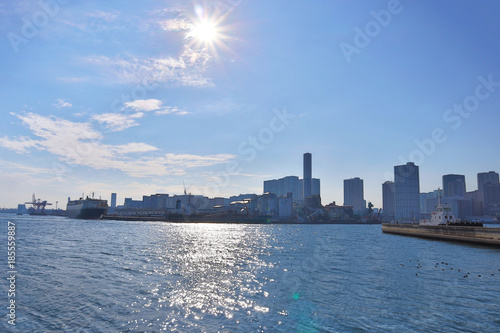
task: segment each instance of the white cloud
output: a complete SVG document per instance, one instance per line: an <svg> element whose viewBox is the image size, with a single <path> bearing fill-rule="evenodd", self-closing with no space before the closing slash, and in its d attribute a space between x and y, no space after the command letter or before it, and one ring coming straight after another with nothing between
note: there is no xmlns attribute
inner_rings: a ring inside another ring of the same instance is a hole
<svg viewBox="0 0 500 333"><path fill-rule="evenodd" d="M207 87L213 86L212 80L204 76L210 56L208 55L206 50L194 50L188 47L184 47L182 54L176 58L171 57L157 58L148 58L144 59L116 57L112 58L104 56L95 56L87 57L81 60L84 63L99 67L99 74L104 75L114 82L119 83L149 84L158 83L165 83L174 86L184 86Z"/></svg>
<svg viewBox="0 0 500 333"><path fill-rule="evenodd" d="M142 111L146 112L151 111L155 111L155 115L165 115L169 114L184 115L188 114L189 112L179 109L176 105L175 107L169 106L163 106L163 102L159 100L155 99L148 99L146 100L137 100L130 102L124 103L124 106L132 109L135 111ZM141 116L134 114L130 115L130 117L135 118L139 118L143 116L141 112Z"/></svg>
<svg viewBox="0 0 500 333"><path fill-rule="evenodd" d="M39 142L29 139L31 138L21 137L17 138L14 140L12 140L7 137L2 137L4 138L0 138L0 146L15 151L19 153L26 153L28 152L28 148L36 147L38 143Z"/></svg>
<svg viewBox="0 0 500 333"><path fill-rule="evenodd" d="M60 98L56 100L56 101L53 105L57 108L65 108L74 106L72 104Z"/></svg>
<svg viewBox="0 0 500 333"><path fill-rule="evenodd" d="M113 21L117 18L119 13L117 12L106 12L98 10L93 10L93 11L86 13L85 16L99 19L103 20L108 23Z"/></svg>
<svg viewBox="0 0 500 333"><path fill-rule="evenodd" d="M106 113L104 114L96 115L92 116L92 119L97 121L106 125L106 128L112 131L121 131L128 128L139 125L133 118L137 115L128 116L118 113ZM138 114L142 116L141 112Z"/></svg>
<svg viewBox="0 0 500 333"><path fill-rule="evenodd" d="M155 114L158 115L165 115L169 114L184 115L189 114L189 112L182 110L176 107L165 107L163 110L155 111Z"/></svg>
<svg viewBox="0 0 500 333"><path fill-rule="evenodd" d="M144 111L146 112L160 109L162 105L162 101L155 99L149 99L145 100L135 100L131 102L128 102L124 103L124 106L132 109L136 111Z"/></svg>
<svg viewBox="0 0 500 333"><path fill-rule="evenodd" d="M102 143L103 137L101 133L92 128L90 123L73 122L55 117L47 117L33 113L29 113L25 115L15 115L40 139L34 140L29 138L11 139L5 137L0 140L0 146L22 153L26 153L30 147L45 151L56 156L64 163L80 165L96 169L116 169L134 177L161 177L167 175L183 175L186 168L211 166L224 163L236 157L230 154L219 154L202 156L189 154L169 154L150 156L146 154L159 149L146 143L131 142L121 145L110 145ZM136 154L133 158L129 154Z"/></svg>
<svg viewBox="0 0 500 333"><path fill-rule="evenodd" d="M159 23L160 27L164 30L169 31L173 31L186 30L191 28L192 27L192 23L188 20L185 18L173 18L175 19L170 19L160 20Z"/></svg>

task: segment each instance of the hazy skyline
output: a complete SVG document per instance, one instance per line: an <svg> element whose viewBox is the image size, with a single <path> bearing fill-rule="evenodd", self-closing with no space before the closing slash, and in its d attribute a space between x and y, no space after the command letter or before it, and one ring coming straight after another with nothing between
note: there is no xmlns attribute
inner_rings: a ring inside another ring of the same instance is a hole
<svg viewBox="0 0 500 333"><path fill-rule="evenodd" d="M343 179L363 178L365 199L382 207L382 182L393 179L393 167L411 161L420 167L420 192L429 192L440 187L443 174L465 174L467 191L477 189L476 176L478 172L500 171L499 134L500 112L500 44L500 3L459 1L312 1L154 1L132 2L63 1L48 0L0 3L2 41L0 51L2 55L0 149L0 207L13 207L30 199L32 193L52 203L92 192L109 200L112 192L118 193L118 205L127 197L138 199L153 193L181 194L184 181L194 194L228 196L243 193L262 193L263 180L302 175L302 153L312 152L312 177L321 179L322 204L343 201Z"/></svg>

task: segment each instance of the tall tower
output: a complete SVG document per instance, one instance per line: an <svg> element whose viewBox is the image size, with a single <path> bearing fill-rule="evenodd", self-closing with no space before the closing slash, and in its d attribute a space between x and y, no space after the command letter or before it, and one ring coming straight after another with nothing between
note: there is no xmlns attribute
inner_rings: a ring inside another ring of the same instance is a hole
<svg viewBox="0 0 500 333"><path fill-rule="evenodd" d="M387 181L382 184L383 200L383 211L384 219L390 221L394 218L395 214L395 187L394 182L390 181Z"/></svg>
<svg viewBox="0 0 500 333"><path fill-rule="evenodd" d="M116 205L117 195L116 193L112 193L111 196L111 205L109 210L111 214L115 213Z"/></svg>
<svg viewBox="0 0 500 333"><path fill-rule="evenodd" d="M453 197L455 196L462 197L466 194L466 189L465 176L463 175L450 174L446 175L443 175L442 180L443 183L444 197Z"/></svg>
<svg viewBox="0 0 500 333"><path fill-rule="evenodd" d="M309 153L304 153L303 158L303 186L304 200L308 197L312 196L311 195L312 185L312 155Z"/></svg>
<svg viewBox="0 0 500 333"><path fill-rule="evenodd" d="M344 179L344 205L346 206L348 205L353 207L354 212L360 212L366 208L366 202L364 198L363 180L358 177L350 179Z"/></svg>
<svg viewBox="0 0 500 333"><path fill-rule="evenodd" d="M419 178L419 167L412 162L409 162L405 165L394 166L395 207L395 219L402 222L418 221L420 217L420 201Z"/></svg>
<svg viewBox="0 0 500 333"><path fill-rule="evenodd" d="M499 183L499 174L493 171L488 172L478 173L477 176L478 190L482 193L484 193L484 185L488 183L495 184Z"/></svg>

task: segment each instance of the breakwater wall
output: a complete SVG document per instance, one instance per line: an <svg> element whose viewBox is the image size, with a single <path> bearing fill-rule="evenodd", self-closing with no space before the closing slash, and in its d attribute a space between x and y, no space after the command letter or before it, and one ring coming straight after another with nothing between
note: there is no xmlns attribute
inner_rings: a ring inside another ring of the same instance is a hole
<svg viewBox="0 0 500 333"><path fill-rule="evenodd" d="M387 233L408 236L420 237L424 238L472 243L500 247L500 228L493 228L469 226L448 226L444 225L434 226L430 226L407 224L400 224L382 223L382 232Z"/></svg>

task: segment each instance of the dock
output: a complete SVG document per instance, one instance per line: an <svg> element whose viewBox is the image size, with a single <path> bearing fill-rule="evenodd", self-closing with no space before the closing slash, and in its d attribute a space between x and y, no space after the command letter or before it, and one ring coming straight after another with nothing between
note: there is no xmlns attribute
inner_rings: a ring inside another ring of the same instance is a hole
<svg viewBox="0 0 500 333"><path fill-rule="evenodd" d="M404 224L384 223L382 225L382 232L391 234L418 237L439 240L462 242L491 246L500 247L500 228L494 228L470 226L429 225Z"/></svg>

